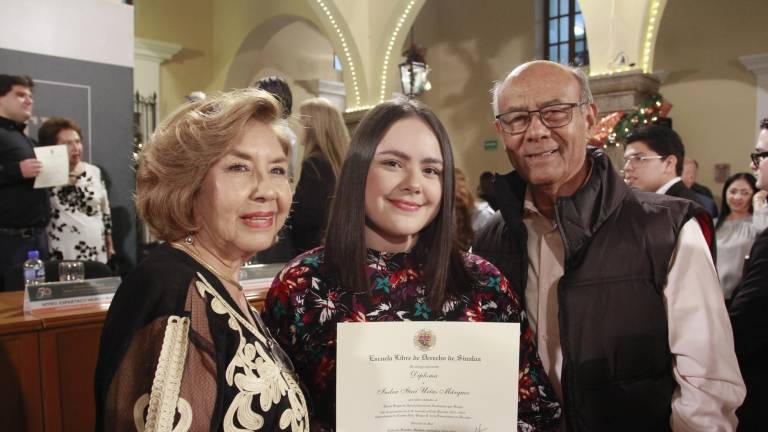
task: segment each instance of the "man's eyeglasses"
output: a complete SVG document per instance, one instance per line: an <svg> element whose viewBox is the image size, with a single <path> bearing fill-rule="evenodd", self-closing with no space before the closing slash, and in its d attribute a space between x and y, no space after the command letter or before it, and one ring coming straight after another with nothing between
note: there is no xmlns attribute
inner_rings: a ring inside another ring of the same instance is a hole
<svg viewBox="0 0 768 432"><path fill-rule="evenodd" d="M634 155L627 156L623 158L624 166L630 165L634 167L638 166L642 164L648 160L660 159L664 159L666 157L660 155L648 156L644 156L636 154Z"/></svg>
<svg viewBox="0 0 768 432"><path fill-rule="evenodd" d="M573 114L573 109L587 104L587 101L574 103L563 103L555 104L543 107L538 110L513 110L495 116L501 127L506 133L514 135L524 133L531 123L533 114L538 113L541 121L547 128L556 128L566 126L571 122Z"/></svg>
<svg viewBox="0 0 768 432"><path fill-rule="evenodd" d="M759 166L763 159L768 158L768 152L754 152L749 155L753 164L757 167Z"/></svg>

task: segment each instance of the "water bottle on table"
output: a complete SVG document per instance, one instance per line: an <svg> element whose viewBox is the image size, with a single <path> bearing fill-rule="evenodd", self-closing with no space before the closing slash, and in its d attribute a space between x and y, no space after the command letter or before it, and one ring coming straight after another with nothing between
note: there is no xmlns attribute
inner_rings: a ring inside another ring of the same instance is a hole
<svg viewBox="0 0 768 432"><path fill-rule="evenodd" d="M36 250L32 250L28 252L28 260L23 264L24 273L25 287L45 282L45 267L43 261L39 257L39 252Z"/></svg>

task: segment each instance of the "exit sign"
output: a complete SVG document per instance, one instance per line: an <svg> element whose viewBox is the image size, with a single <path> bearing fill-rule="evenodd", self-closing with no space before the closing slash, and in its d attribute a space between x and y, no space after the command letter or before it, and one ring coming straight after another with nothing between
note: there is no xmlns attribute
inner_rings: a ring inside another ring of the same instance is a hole
<svg viewBox="0 0 768 432"><path fill-rule="evenodd" d="M495 150L498 148L498 141L494 139L490 140L485 140L483 143L484 148L486 151Z"/></svg>

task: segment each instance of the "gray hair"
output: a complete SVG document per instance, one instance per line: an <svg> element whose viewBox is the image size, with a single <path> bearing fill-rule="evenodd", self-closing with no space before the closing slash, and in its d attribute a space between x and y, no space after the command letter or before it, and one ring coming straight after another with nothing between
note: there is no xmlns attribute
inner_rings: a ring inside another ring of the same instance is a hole
<svg viewBox="0 0 768 432"><path fill-rule="evenodd" d="M578 82L580 87L580 102L586 102L591 105L594 101L594 99L589 84L589 79L582 69L566 65L561 65L557 63L551 62L553 64L561 67L572 74ZM500 111L499 106L499 100L502 89L505 83L520 69L528 65L533 62L527 62L513 69L503 80L495 81L492 90L491 88L492 100L492 105L494 116L498 115Z"/></svg>

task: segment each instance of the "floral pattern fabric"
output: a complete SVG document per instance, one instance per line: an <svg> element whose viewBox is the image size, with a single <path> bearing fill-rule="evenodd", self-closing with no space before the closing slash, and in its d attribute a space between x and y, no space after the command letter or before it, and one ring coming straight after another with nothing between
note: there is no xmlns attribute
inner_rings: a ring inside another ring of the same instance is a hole
<svg viewBox="0 0 768 432"><path fill-rule="evenodd" d="M100 168L84 162L85 171L77 177L73 185L58 186L51 189L51 220L47 229L52 254L60 253L63 259L107 262L107 255L105 235L111 231L111 216L106 187L102 181Z"/></svg>
<svg viewBox="0 0 768 432"><path fill-rule="evenodd" d="M336 322L401 321L405 320L434 321L521 322L519 385L518 431L557 430L561 411L536 352L520 299L497 268L481 258L470 254L464 254L464 262L475 284L459 296L449 295L439 312L431 310L428 304L426 288L422 275L407 253L384 253L368 250L368 274L371 286L370 293L353 293L335 283L324 262L324 250L321 246L294 259L276 277L267 296L263 317L276 339L290 355L314 405L312 422L325 425L332 430L335 420Z"/></svg>

